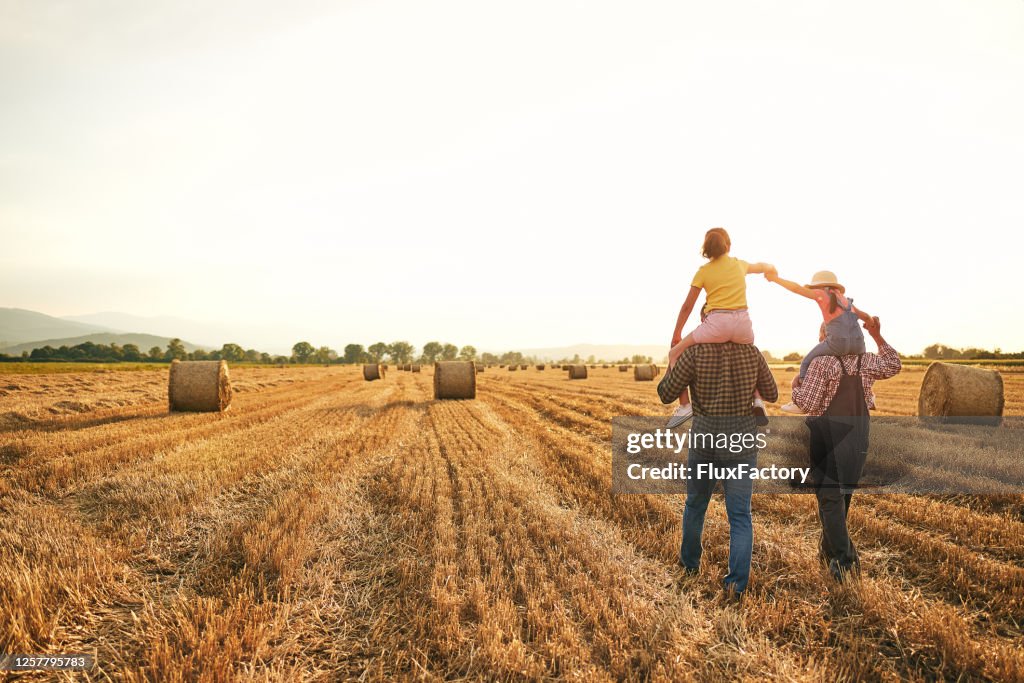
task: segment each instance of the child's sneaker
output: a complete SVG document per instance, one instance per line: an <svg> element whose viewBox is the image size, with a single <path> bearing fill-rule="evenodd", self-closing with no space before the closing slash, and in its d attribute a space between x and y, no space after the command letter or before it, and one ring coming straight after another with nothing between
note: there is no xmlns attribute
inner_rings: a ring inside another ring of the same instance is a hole
<svg viewBox="0 0 1024 683"><path fill-rule="evenodd" d="M756 397L753 402L752 408L752 412L755 417L756 426L766 426L770 423L765 408L763 400L760 397Z"/></svg>
<svg viewBox="0 0 1024 683"><path fill-rule="evenodd" d="M805 415L806 413L798 406L794 402L789 402L780 407L783 412L798 415Z"/></svg>
<svg viewBox="0 0 1024 683"><path fill-rule="evenodd" d="M693 414L692 409L692 404L688 403L676 408L666 425L666 428L674 428L684 423L691 418Z"/></svg>

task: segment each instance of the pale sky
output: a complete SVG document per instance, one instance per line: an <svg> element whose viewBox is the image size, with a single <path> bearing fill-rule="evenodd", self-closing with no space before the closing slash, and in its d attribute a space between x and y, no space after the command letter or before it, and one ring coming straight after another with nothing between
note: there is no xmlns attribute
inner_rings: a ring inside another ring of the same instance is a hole
<svg viewBox="0 0 1024 683"><path fill-rule="evenodd" d="M816 269L834 269L860 307L882 317L885 335L903 352L918 352L929 342L1024 349L1020 259L1024 238L1024 3L1019 0L926 0L847 2L562 2L558 1L188 2L0 1L0 303L61 316L111 310L236 324L243 345L270 346L305 338L339 348L349 342L439 339L493 350L590 343L666 343L696 267L703 233L716 225L731 231L736 257L775 262L784 276L805 282ZM748 295L759 347L779 351L805 350L816 343L817 307L757 277L750 277Z"/></svg>

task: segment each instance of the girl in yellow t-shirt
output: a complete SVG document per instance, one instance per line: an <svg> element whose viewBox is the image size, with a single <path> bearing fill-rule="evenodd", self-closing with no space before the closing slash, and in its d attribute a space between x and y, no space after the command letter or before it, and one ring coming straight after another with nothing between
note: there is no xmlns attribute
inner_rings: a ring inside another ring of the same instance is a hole
<svg viewBox="0 0 1024 683"><path fill-rule="evenodd" d="M742 344L754 344L754 335L747 309L745 276L749 274L777 273L775 267L766 263L751 264L730 255L731 241L725 229L718 227L706 232L702 253L709 261L697 271L678 317L669 354L669 369L673 366L684 350L696 344L732 342ZM680 394L679 404L666 427L675 428L693 416L687 389ZM681 334L702 289L706 292L706 303L701 313L702 322L689 334L681 339ZM753 411L760 424L768 424L762 399L755 393Z"/></svg>

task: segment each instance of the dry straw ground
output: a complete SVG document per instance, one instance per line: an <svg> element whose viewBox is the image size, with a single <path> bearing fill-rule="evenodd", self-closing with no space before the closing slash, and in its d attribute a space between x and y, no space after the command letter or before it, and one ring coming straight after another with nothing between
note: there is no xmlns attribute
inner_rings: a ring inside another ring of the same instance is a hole
<svg viewBox="0 0 1024 683"><path fill-rule="evenodd" d="M432 401L431 374L390 373L384 381L364 382L359 368L233 368L236 397L226 414L167 414L165 372L0 376L0 652L96 652L99 667L88 679L159 680L576 678L581 680L771 678L798 680L922 678L1020 680L1024 675L1021 616L1024 610L1024 500L1021 496L942 498L863 496L855 500L851 527L863 554L865 575L857 586L835 587L815 561L817 525L810 496L758 496L754 502L755 542L753 576L747 599L739 608L720 602L718 586L726 563L727 523L718 498L709 511L702 574L684 579L676 569L682 497L610 496L610 417L622 414L662 414L653 387L613 368L591 370L587 381L569 381L563 371L481 374L476 401ZM912 414L923 369L912 369L877 388L882 413ZM1007 375L1007 413L1024 414L1024 375Z"/></svg>

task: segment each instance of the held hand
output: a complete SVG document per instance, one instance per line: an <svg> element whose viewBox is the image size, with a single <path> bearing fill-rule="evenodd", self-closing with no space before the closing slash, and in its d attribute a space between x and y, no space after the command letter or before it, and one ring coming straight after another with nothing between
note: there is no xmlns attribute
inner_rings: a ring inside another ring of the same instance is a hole
<svg viewBox="0 0 1024 683"><path fill-rule="evenodd" d="M793 378L793 379L791 383L791 389L796 389L800 387L802 383L801 379L798 375Z"/></svg>
<svg viewBox="0 0 1024 683"><path fill-rule="evenodd" d="M880 322L878 317L874 316L869 321L865 321L863 324L864 329L874 338L878 338L880 335Z"/></svg>

